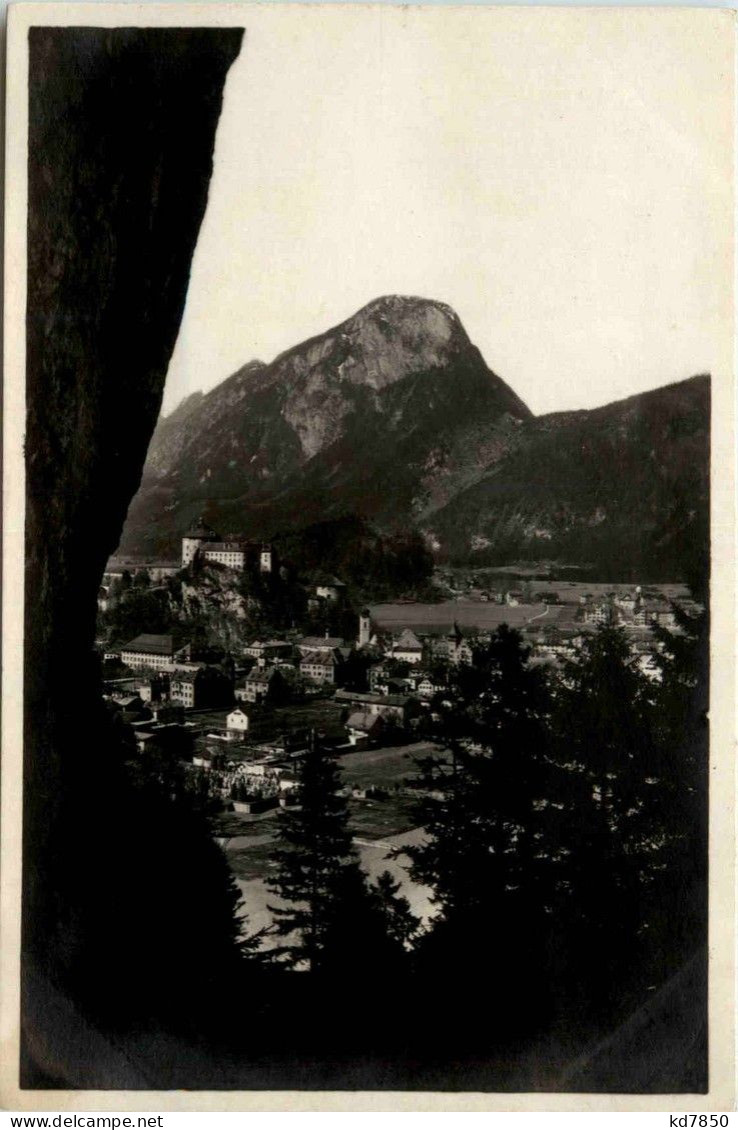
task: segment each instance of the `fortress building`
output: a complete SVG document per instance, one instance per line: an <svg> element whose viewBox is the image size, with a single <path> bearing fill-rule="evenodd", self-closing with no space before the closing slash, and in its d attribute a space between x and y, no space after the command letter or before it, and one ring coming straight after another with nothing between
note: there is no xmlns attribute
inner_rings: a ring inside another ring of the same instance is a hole
<svg viewBox="0 0 738 1130"><path fill-rule="evenodd" d="M203 553L203 547L207 547L217 544L220 540L219 536L215 531L200 520L182 537L182 568L191 564L198 552Z"/></svg>
<svg viewBox="0 0 738 1130"><path fill-rule="evenodd" d="M258 561L260 572L271 573L273 568L273 551L271 545L251 542L241 538L223 541L220 535L200 519L182 538L182 555L181 559L183 568L191 564L198 555L205 561L216 562L234 570L243 570L249 561Z"/></svg>

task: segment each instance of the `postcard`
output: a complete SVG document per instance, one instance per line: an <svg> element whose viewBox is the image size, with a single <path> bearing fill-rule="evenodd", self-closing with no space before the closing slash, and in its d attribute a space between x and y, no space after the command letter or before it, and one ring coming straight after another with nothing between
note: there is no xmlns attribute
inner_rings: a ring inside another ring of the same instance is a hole
<svg viewBox="0 0 738 1130"><path fill-rule="evenodd" d="M9 14L5 331L2 854L2 1104L16 1109L283 1110L732 1110L734 1074L734 722L735 718L734 141L734 13L710 9L276 4L19 4Z"/></svg>

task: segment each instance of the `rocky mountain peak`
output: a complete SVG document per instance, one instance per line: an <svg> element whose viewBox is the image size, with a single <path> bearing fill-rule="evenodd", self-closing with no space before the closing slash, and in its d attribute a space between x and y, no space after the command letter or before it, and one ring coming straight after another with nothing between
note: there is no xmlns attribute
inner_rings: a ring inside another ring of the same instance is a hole
<svg viewBox="0 0 738 1130"><path fill-rule="evenodd" d="M453 358L473 349L457 315L446 304L422 298L391 295L375 299L339 325L282 354L272 365L275 379L288 383L292 392L312 397L319 388L349 386L360 386L379 391L413 374L438 370L447 366Z"/></svg>

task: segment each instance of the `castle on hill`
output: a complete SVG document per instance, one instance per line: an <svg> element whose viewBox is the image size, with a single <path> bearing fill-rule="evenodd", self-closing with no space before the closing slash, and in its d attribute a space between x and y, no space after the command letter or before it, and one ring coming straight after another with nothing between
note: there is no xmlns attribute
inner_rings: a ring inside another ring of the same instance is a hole
<svg viewBox="0 0 738 1130"><path fill-rule="evenodd" d="M273 569L273 553L272 546L266 543L254 542L239 537L233 540L224 541L219 534L200 519L182 538L182 551L181 562L183 568L191 564L197 557L208 562L215 562L235 570L242 570L251 562L257 561L261 573L271 573Z"/></svg>

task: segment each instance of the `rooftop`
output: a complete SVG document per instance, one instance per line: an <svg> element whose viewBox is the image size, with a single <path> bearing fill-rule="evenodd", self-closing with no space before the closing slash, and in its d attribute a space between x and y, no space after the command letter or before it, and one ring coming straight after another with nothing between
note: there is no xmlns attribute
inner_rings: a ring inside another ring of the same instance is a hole
<svg viewBox="0 0 738 1130"><path fill-rule="evenodd" d="M419 639L411 629L406 628L400 635L394 647L404 650L422 650L422 645Z"/></svg>
<svg viewBox="0 0 738 1130"><path fill-rule="evenodd" d="M299 646L316 650L324 649L329 650L339 647L344 643L342 637L335 637L305 636L297 642Z"/></svg>
<svg viewBox="0 0 738 1130"><path fill-rule="evenodd" d="M176 643L173 635L166 635L143 633L121 647L121 651L130 651L148 654L163 655L173 655L182 645Z"/></svg>
<svg viewBox="0 0 738 1130"><path fill-rule="evenodd" d="M412 696L406 695L381 695L368 692L357 692L339 689L335 694L335 700L362 703L395 706L405 706L412 700Z"/></svg>
<svg viewBox="0 0 738 1130"><path fill-rule="evenodd" d="M369 733L375 728L382 725L382 720L380 715L367 712L356 711L351 714L348 719L346 725L350 728L360 730Z"/></svg>
<svg viewBox="0 0 738 1130"><path fill-rule="evenodd" d="M334 575L328 574L321 574L316 579L314 583L319 587L334 587L345 588L346 586L343 582Z"/></svg>
<svg viewBox="0 0 738 1130"><path fill-rule="evenodd" d="M338 660L332 649L331 651L311 651L306 653L302 658L301 665L306 664L318 666L333 666L337 664Z"/></svg>
<svg viewBox="0 0 738 1130"><path fill-rule="evenodd" d="M213 551L222 552L244 552L244 546L241 542L235 541L227 541L213 540L208 538L209 544L208 549ZM197 536L192 534L188 536Z"/></svg>
<svg viewBox="0 0 738 1130"><path fill-rule="evenodd" d="M268 684L276 673L276 668L263 669L256 669L247 675L246 674L245 681L247 683L257 683Z"/></svg>

